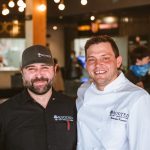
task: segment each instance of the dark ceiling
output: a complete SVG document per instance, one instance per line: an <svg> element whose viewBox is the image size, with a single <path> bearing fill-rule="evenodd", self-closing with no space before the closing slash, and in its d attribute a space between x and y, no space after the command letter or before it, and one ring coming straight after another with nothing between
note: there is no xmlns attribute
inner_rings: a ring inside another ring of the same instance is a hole
<svg viewBox="0 0 150 150"><path fill-rule="evenodd" d="M150 16L150 0L88 0L88 4L85 6L84 6L80 4L80 0L64 0L64 3L66 6L65 10L62 11L58 10L58 4L54 3L54 1L52 0L47 0L47 20L49 24L56 23L67 23L67 24L90 21L89 19L92 14L96 16L97 17L104 15L108 15L127 16L125 17L132 16L136 16L138 17L148 15ZM63 15L63 18L60 19L60 15L62 17Z"/></svg>
<svg viewBox="0 0 150 150"><path fill-rule="evenodd" d="M64 2L66 6L65 10L63 11L58 10L58 4L54 3L54 1L52 0L47 0L47 17L48 23L56 23L62 22L73 23L77 22L84 21L88 20L90 15L93 14L97 16L101 15L105 15L114 14L120 16L124 16L133 15L137 16L144 15L150 15L150 0L88 0L88 4L86 6L82 6L80 3L80 0L64 0ZM24 20L25 16L24 17L24 13L18 13L17 7L14 8L16 9L11 9L10 12L10 14L6 16L2 16L0 13L0 19L1 21L8 20L16 19L20 20ZM2 9L2 4L7 3L10 1L8 0L0 0L0 12ZM60 20L60 16L64 18L62 18ZM18 0L14 0L15 2Z"/></svg>
<svg viewBox="0 0 150 150"><path fill-rule="evenodd" d="M150 5L150 0L88 0L88 4L84 6L80 4L80 0L64 0L64 4L66 5L66 9L63 11L58 11L58 7L57 9L58 4L56 4L52 1L54 0L47 0L48 12L48 16L51 17L57 16L63 14L64 16L77 15L81 14L90 13L102 12L111 11L117 9L121 9L135 7L147 5Z"/></svg>
<svg viewBox="0 0 150 150"><path fill-rule="evenodd" d="M60 22L68 23L72 23L88 21L91 15L94 15L99 18L100 17L106 16L109 15L114 15L118 17L136 17L140 18L144 17L145 18L149 17L150 19L150 5L144 5L142 6L138 6L126 8L120 8L109 10L101 11L103 10L95 11L89 11L82 13L77 13L71 14L63 12L58 11L53 15L49 15L51 11L52 10L48 10L48 14L47 19L48 17L48 23L62 23ZM60 16L62 16L64 17L60 19Z"/></svg>

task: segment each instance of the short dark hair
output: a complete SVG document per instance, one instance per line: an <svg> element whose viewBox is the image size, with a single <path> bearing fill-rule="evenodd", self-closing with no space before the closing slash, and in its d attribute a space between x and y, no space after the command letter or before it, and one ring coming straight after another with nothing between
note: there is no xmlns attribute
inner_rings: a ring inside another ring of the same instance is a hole
<svg viewBox="0 0 150 150"><path fill-rule="evenodd" d="M112 48L116 58L120 55L119 52L118 46L117 45L113 39L109 36L105 35L100 35L102 36L97 36L93 37L88 40L87 41L84 48L85 48L85 54L87 54L87 50L90 46L94 44L98 44L103 42L107 42L110 43L110 44Z"/></svg>
<svg viewBox="0 0 150 150"><path fill-rule="evenodd" d="M141 45L136 47L135 47L131 53L130 55L131 63L131 64L135 64L137 59L140 59L141 60L145 57L149 56L150 58L150 50L148 49L149 48L143 45Z"/></svg>

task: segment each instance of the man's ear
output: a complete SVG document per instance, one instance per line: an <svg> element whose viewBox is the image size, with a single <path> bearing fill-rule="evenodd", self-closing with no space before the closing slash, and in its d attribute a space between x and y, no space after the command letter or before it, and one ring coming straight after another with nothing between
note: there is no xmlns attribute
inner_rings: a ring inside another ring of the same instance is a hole
<svg viewBox="0 0 150 150"><path fill-rule="evenodd" d="M55 75L59 67L58 64L55 64L54 67Z"/></svg>
<svg viewBox="0 0 150 150"><path fill-rule="evenodd" d="M23 72L23 68L21 67L20 66L20 71L22 78L23 81L24 79Z"/></svg>
<svg viewBox="0 0 150 150"><path fill-rule="evenodd" d="M22 76L23 73L23 69L24 68L20 67L20 72Z"/></svg>
<svg viewBox="0 0 150 150"><path fill-rule="evenodd" d="M120 68L122 64L122 56L118 56L117 59L117 68Z"/></svg>

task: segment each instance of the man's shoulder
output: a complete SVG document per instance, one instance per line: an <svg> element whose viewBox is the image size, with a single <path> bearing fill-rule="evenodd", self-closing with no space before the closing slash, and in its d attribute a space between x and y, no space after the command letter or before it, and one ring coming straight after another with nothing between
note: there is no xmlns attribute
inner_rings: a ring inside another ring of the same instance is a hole
<svg viewBox="0 0 150 150"><path fill-rule="evenodd" d="M22 90L21 92L20 92L17 94L13 96L8 98L9 99L5 99L7 100L1 104L0 105L0 109L4 108L5 109L9 108L8 109L11 107L15 106L18 102L18 100L23 99L24 95L23 97L24 93Z"/></svg>
<svg viewBox="0 0 150 150"><path fill-rule="evenodd" d="M78 89L77 94L78 97L83 97L85 92L86 92L86 90L90 87L91 83L89 80L88 82L86 82L82 84L81 85Z"/></svg>

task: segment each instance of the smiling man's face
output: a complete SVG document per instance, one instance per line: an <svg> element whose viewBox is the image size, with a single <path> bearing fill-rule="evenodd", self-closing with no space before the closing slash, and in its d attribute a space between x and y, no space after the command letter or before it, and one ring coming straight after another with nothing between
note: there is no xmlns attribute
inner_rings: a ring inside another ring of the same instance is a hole
<svg viewBox="0 0 150 150"><path fill-rule="evenodd" d="M36 64L32 64L27 66L22 69L22 74L24 86L28 88L31 91L36 94L41 95L46 93L51 89L53 80L55 75L56 70L54 66L45 64L43 63L34 63Z"/></svg>
<svg viewBox="0 0 150 150"><path fill-rule="evenodd" d="M120 56L119 56L116 58L112 48L109 42L101 42L103 43L95 44L91 45L87 50L86 59L87 57L86 67L90 77L92 78L96 85L96 86L99 90L103 90L105 87L107 85L115 79L118 75L118 69L121 65L122 61L122 57Z"/></svg>

